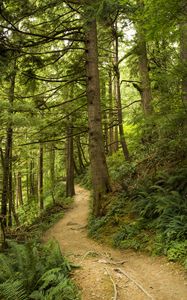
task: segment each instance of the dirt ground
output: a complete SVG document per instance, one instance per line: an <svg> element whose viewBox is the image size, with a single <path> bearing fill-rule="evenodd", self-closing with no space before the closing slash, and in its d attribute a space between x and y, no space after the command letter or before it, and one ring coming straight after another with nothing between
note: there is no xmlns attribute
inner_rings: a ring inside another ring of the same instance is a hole
<svg viewBox="0 0 187 300"><path fill-rule="evenodd" d="M62 252L72 263L82 266L74 271L73 278L82 292L82 300L141 300L145 299L170 300L187 300L187 278L184 271L174 263L167 262L164 258L152 257L130 251L121 251L107 247L92 240L87 237L87 231L86 227L87 223L89 200L89 191L77 186L76 191L75 202L72 209L68 211L62 220L61 220L48 230L44 236L44 240L54 239L58 241Z"/></svg>

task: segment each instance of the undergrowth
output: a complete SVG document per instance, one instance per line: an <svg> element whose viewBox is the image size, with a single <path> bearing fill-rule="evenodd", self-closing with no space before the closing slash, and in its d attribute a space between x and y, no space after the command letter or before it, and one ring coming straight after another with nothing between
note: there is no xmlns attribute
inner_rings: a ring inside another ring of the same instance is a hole
<svg viewBox="0 0 187 300"><path fill-rule="evenodd" d="M75 179L78 184L79 184L83 187L89 190L92 188L91 176L91 172L90 167L87 167L82 174L78 175Z"/></svg>
<svg viewBox="0 0 187 300"><path fill-rule="evenodd" d="M7 228L6 235L8 239L15 239L19 241L31 239L39 240L43 233L60 219L63 217L65 211L71 206L73 199L69 197L65 197L64 189L60 189L56 195L56 201L54 202L50 201L49 203L45 204L44 210L38 215L37 209L35 210L33 209L29 210L30 205L25 204L22 210L22 215L19 215L20 219L22 225L17 227Z"/></svg>
<svg viewBox="0 0 187 300"><path fill-rule="evenodd" d="M6 253L0 253L0 262L1 266L0 273L0 299L9 300L26 300L30 299L41 300L60 300L58 299L67 300L76 300L80 299L78 291L74 284L72 282L69 277L72 267L62 255L57 243L51 242L45 245L38 244L35 242L31 242L24 244L19 244L14 242L10 242L9 247L6 251Z"/></svg>
<svg viewBox="0 0 187 300"><path fill-rule="evenodd" d="M49 242L48 244L42 245L40 239L43 233L63 216L65 210L68 209L72 202L72 198L65 198L63 193L59 193L55 203L48 203L42 213L38 216L33 214L33 211L30 211L30 216L28 222L21 226L14 228L7 232L8 244L8 248L2 253L0 253L0 262L1 266L0 271L0 299L7 300L24 300L28 299L43 300L79 300L80 296L79 291L71 280L70 277L73 266L62 256L59 246L56 242ZM25 205L23 210L22 221L27 210Z"/></svg>
<svg viewBox="0 0 187 300"><path fill-rule="evenodd" d="M112 158L109 158L109 168L112 179L120 185L120 190L110 196L110 202L106 215L99 219L90 218L90 235L95 238L100 238L108 242L114 246L125 249L130 248L137 250L143 250L156 255L166 255L170 261L179 261L187 267L187 168L181 165L175 168L169 164L169 167L155 166L152 161L146 160L143 163L137 160L132 163L124 162L120 153L116 153Z"/></svg>

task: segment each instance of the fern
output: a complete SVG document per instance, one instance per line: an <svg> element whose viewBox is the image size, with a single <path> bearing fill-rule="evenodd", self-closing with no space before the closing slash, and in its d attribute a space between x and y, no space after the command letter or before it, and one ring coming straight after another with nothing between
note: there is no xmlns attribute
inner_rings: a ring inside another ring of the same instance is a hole
<svg viewBox="0 0 187 300"><path fill-rule="evenodd" d="M77 290L68 277L72 267L62 255L58 244L53 242L43 246L32 243L31 242L24 245L18 244L14 242L11 242L9 251L5 254L0 254L0 261L1 265L0 276L0 299L7 300L46 299L52 299L57 300L61 299L68 300L79 299Z"/></svg>
<svg viewBox="0 0 187 300"><path fill-rule="evenodd" d="M61 268L53 268L55 269L51 269L45 272L39 280L39 283L42 282L42 285L40 287L41 290L45 290L46 289L55 283L59 276L59 275L64 278L60 278L63 279L65 278L64 274L61 274L62 270Z"/></svg>
<svg viewBox="0 0 187 300"><path fill-rule="evenodd" d="M0 285L0 296L7 300L28 300L28 294L26 290L25 291L24 283L20 280L15 280L15 278L12 278L8 280L1 284Z"/></svg>
<svg viewBox="0 0 187 300"><path fill-rule="evenodd" d="M0 254L0 266L1 264L0 273L0 283L4 282L7 279L11 277L14 272L14 268L13 267L12 262L9 257L8 258L5 254L1 253Z"/></svg>
<svg viewBox="0 0 187 300"><path fill-rule="evenodd" d="M41 299L52 299L56 300L60 299L67 300L74 300L79 299L77 295L76 297L77 292L74 285L72 283L67 277L65 277L63 273L61 268L55 268L48 271L44 274L42 276L39 281L40 286L38 291L34 291L30 296L31 299L36 299L34 300Z"/></svg>

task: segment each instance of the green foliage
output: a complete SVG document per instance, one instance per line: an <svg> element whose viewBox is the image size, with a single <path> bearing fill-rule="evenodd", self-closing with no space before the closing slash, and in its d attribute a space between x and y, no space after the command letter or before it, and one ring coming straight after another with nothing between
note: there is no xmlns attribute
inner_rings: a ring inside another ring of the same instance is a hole
<svg viewBox="0 0 187 300"><path fill-rule="evenodd" d="M127 225L123 225L119 231L114 235L113 240L115 246L122 248L133 248L137 250L140 246L137 241L132 238L139 234L140 231L136 225L137 224L125 224Z"/></svg>
<svg viewBox="0 0 187 300"><path fill-rule="evenodd" d="M133 164L124 162L119 152L108 158L109 169L112 179L119 184L123 190L121 193L116 195L115 200L111 198L111 203L108 207L106 216L98 220L93 219L90 225L91 236L103 238L107 235L112 239L112 243L115 247L124 248L132 248L136 250L144 250L157 255L165 255L171 260L184 262L186 258L187 222L187 170L184 166L168 169L159 167L159 171L155 171L155 166L150 160L143 160L143 162L135 161ZM148 165L148 172L146 169Z"/></svg>
<svg viewBox="0 0 187 300"><path fill-rule="evenodd" d="M90 190L92 187L91 175L91 171L90 168L87 168L83 173L76 178L76 181L81 185L86 188Z"/></svg>
<svg viewBox="0 0 187 300"><path fill-rule="evenodd" d="M38 291L34 291L30 296L31 299L39 300L48 299L54 299L59 300L57 299L70 300L78 300L79 298L80 297L75 295L75 288L71 281L71 280L64 276L63 272L62 272L61 268L54 268L44 273L42 277L40 278L39 283L41 285Z"/></svg>
<svg viewBox="0 0 187 300"><path fill-rule="evenodd" d="M186 259L187 255L187 239L186 241L180 242L175 242L171 243L171 245L167 251L167 256L170 261L184 261L182 260Z"/></svg>
<svg viewBox="0 0 187 300"><path fill-rule="evenodd" d="M94 238L97 238L99 234L100 231L102 231L102 227L106 224L107 224L107 219L108 221L107 217L95 218L92 216L89 221L89 235Z"/></svg>
<svg viewBox="0 0 187 300"><path fill-rule="evenodd" d="M26 300L28 299L28 295L24 287L24 285L22 281L14 278L13 279L9 279L4 283L0 284L0 296L4 298L2 299L10 300L14 299L19 300Z"/></svg>
<svg viewBox="0 0 187 300"><path fill-rule="evenodd" d="M37 199L32 198L31 200L30 198L30 202L24 204L18 208L18 212L20 220L20 221L22 224L26 224L28 225L32 223L38 216L38 204Z"/></svg>
<svg viewBox="0 0 187 300"><path fill-rule="evenodd" d="M48 245L42 246L31 242L24 245L11 242L7 254L0 253L1 268L0 273L0 297L9 300L16 299L20 300L33 299L59 299L68 300L79 299L77 291L74 285L68 277L71 270L71 266L61 254L58 244L50 242Z"/></svg>
<svg viewBox="0 0 187 300"><path fill-rule="evenodd" d="M121 152L117 152L110 156L107 161L108 163L109 172L112 180L115 181L116 181L121 184L122 187L125 188L129 185L128 184L132 179L135 174L135 164L132 162L124 161L124 157L122 153Z"/></svg>
<svg viewBox="0 0 187 300"><path fill-rule="evenodd" d="M159 176L155 178L154 185L149 186L147 189L142 190L142 185L133 192L134 208L134 212L144 219L149 225L150 228L152 220L156 220L153 225L159 230L162 231L168 241L175 239L185 239L187 236L187 201L186 197L187 181L186 182L187 169L183 168L172 173L167 175L165 173L165 178Z"/></svg>
<svg viewBox="0 0 187 300"><path fill-rule="evenodd" d="M63 210L71 204L72 200L73 199L67 198L66 199L65 192L65 185L60 182L60 183L55 185L54 191L54 195L55 203L53 200L51 196L51 192L50 190L44 194L44 204L45 208L43 212L39 212L38 209L39 208L38 201L35 197L31 197L28 202L24 203L23 205L18 208L18 213L20 221L24 226L29 226L37 223L39 227L40 222L43 228L47 228L47 223L46 225L45 220L48 224L48 226L61 216L63 215Z"/></svg>

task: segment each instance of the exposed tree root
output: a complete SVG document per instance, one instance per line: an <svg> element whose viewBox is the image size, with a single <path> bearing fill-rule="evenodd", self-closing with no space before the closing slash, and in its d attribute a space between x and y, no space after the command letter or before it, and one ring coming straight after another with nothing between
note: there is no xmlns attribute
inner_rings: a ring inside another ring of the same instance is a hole
<svg viewBox="0 0 187 300"><path fill-rule="evenodd" d="M124 275L136 285L144 294L146 294L147 297L153 300L155 299L140 285L136 280L135 280L126 272L119 268L114 269L115 271L120 273Z"/></svg>
<svg viewBox="0 0 187 300"><path fill-rule="evenodd" d="M117 286L112 277L108 269L106 267L105 270L106 270L109 277L113 285L114 293L114 295L112 299L115 300L117 300L118 293L117 290Z"/></svg>
<svg viewBox="0 0 187 300"><path fill-rule="evenodd" d="M114 265L122 265L126 262L128 262L126 260L118 261L114 261L111 259L109 260L101 259L97 261L100 263Z"/></svg>
<svg viewBox="0 0 187 300"><path fill-rule="evenodd" d="M86 257L90 255L95 256L99 256L100 254L94 251L89 251L85 253L82 258L80 262L81 265L83 262L86 258Z"/></svg>

